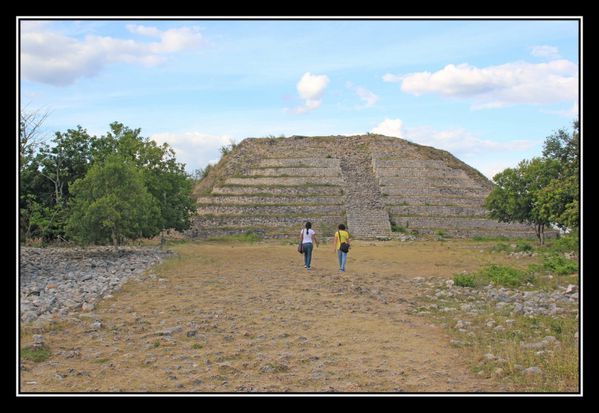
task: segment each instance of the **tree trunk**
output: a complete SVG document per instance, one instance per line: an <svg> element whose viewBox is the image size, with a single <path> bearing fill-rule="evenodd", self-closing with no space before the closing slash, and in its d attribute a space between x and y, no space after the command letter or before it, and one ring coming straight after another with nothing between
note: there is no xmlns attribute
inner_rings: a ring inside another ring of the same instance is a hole
<svg viewBox="0 0 599 413"><path fill-rule="evenodd" d="M113 228L112 233L112 237L114 250L117 251L118 249L118 243L116 234Z"/></svg>
<svg viewBox="0 0 599 413"><path fill-rule="evenodd" d="M540 235L541 245L544 245L544 224L541 224L540 231Z"/></svg>

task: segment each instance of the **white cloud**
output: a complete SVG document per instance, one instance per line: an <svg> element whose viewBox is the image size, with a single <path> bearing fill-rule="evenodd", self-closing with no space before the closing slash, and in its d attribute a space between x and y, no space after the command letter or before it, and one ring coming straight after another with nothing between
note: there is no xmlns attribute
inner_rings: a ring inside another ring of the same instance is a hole
<svg viewBox="0 0 599 413"><path fill-rule="evenodd" d="M473 99L472 109L485 109L502 107L517 104L550 104L565 101L576 101L578 97L578 66L570 61L561 59L539 64L519 62L481 68L466 64L455 65L451 64L436 72L420 72L399 76L387 74L382 78L389 82L401 82L401 90L417 96L429 93L438 94L447 97L469 99Z"/></svg>
<svg viewBox="0 0 599 413"><path fill-rule="evenodd" d="M350 82L348 82L347 87L355 92L358 97L364 102L364 106L358 107L359 109L371 107L379 100L379 96L378 96L369 90L361 86L354 85Z"/></svg>
<svg viewBox="0 0 599 413"><path fill-rule="evenodd" d="M443 130L438 130L429 126L419 126L407 128L400 119L386 119L374 128L371 132L405 139L418 144L445 150L474 167L490 179L497 173L502 171L506 168L515 166L521 159L528 157L528 151L535 148L540 147L541 143L528 140L515 140L503 142L482 139L474 134L462 128L458 128Z"/></svg>
<svg viewBox="0 0 599 413"><path fill-rule="evenodd" d="M476 164L476 161L473 161L470 166L473 166L489 179L492 180L495 175L503 171L508 168L512 168L517 167L518 162L502 161L493 161L481 163L480 166Z"/></svg>
<svg viewBox="0 0 599 413"><path fill-rule="evenodd" d="M134 63L146 66L152 66L162 63L166 60L165 54L194 49L201 45L202 37L196 27L184 27L162 31L156 28L139 25L127 25L128 30L133 34L156 37L156 41L148 42L104 36L88 35L83 40L53 31L46 25L26 24L21 33L21 52L20 59L23 78L38 82L64 86L71 84L81 77L98 75L109 63L119 62Z"/></svg>
<svg viewBox="0 0 599 413"><path fill-rule="evenodd" d="M482 139L470 132L462 128L457 128L446 130L437 130L428 126L421 126L408 129L406 133L407 138L413 142L446 150L454 154L458 154L462 156L470 156L483 153L492 152L500 152L523 151L533 148L535 143L528 140L513 140L505 142L500 142Z"/></svg>
<svg viewBox="0 0 599 413"><path fill-rule="evenodd" d="M399 119L386 119L378 125L374 128L373 128L371 132L374 133L393 137L404 138L403 122Z"/></svg>
<svg viewBox="0 0 599 413"><path fill-rule="evenodd" d="M559 49L557 47L546 45L538 45L531 48L531 55L535 57L548 59L553 60L560 59L561 57L559 53Z"/></svg>
<svg viewBox="0 0 599 413"><path fill-rule="evenodd" d="M500 142L482 139L462 128L457 128L445 130L437 130L429 126L419 126L410 128L406 128L400 119L386 119L371 130L371 132L388 136L403 138L412 142L427 146L432 146L436 148L446 150L459 157L464 156L470 156L483 153L492 152L502 152L524 151L535 147L535 142L524 140L514 140L506 142Z"/></svg>
<svg viewBox="0 0 599 413"><path fill-rule="evenodd" d="M296 113L302 113L313 110L320 107L322 99L321 100L322 95L330 80L327 75L313 75L309 72L306 72L297 84L297 89L300 96L304 101L304 105L296 108L292 111Z"/></svg>
<svg viewBox="0 0 599 413"><path fill-rule="evenodd" d="M228 145L232 142L232 137L228 135L212 135L195 132L173 133L169 132L153 134L150 138L159 144L166 143L175 150L177 161L186 164L186 170L190 173L197 169L202 168L209 164L215 164L220 158L220 147Z"/></svg>

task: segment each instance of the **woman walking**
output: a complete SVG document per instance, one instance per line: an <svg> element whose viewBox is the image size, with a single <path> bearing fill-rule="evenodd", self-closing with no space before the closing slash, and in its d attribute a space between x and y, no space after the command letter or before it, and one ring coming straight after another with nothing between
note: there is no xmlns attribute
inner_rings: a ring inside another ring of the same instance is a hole
<svg viewBox="0 0 599 413"><path fill-rule="evenodd" d="M337 231L335 235L334 248L338 255L339 265L341 272L345 272L346 263L351 239L350 240L350 235L343 223L338 226L339 231Z"/></svg>
<svg viewBox="0 0 599 413"><path fill-rule="evenodd" d="M302 245L304 257L304 266L307 270L311 270L311 262L313 247L314 242L318 248L318 242L316 236L315 231L311 229L311 222L306 222L305 228L301 230L300 241Z"/></svg>

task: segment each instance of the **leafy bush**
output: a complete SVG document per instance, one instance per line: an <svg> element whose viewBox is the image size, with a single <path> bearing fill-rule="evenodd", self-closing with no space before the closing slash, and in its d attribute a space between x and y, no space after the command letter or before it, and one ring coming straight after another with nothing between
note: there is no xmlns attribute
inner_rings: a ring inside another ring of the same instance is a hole
<svg viewBox="0 0 599 413"><path fill-rule="evenodd" d="M567 252L577 252L579 249L579 238L577 234L575 235L569 235L561 237L555 240L551 243L549 249L553 252L560 253Z"/></svg>
<svg viewBox="0 0 599 413"><path fill-rule="evenodd" d="M534 281L534 275L527 271L519 270L514 268L492 264L479 271L478 275L481 279L490 281L496 285L503 286L516 287Z"/></svg>
<svg viewBox="0 0 599 413"><path fill-rule="evenodd" d="M233 151L237 146L236 142L234 140L230 140L229 144L228 145L224 145L220 147L220 152L222 157L226 156L227 155Z"/></svg>
<svg viewBox="0 0 599 413"><path fill-rule="evenodd" d="M496 252L507 252L511 250L511 248L508 244L501 242L499 243L497 243L491 250L491 251Z"/></svg>
<svg viewBox="0 0 599 413"><path fill-rule="evenodd" d="M392 232L406 233L407 231L405 227L395 224L391 224L391 228Z"/></svg>
<svg viewBox="0 0 599 413"><path fill-rule="evenodd" d="M436 239L438 241L445 241L450 238L451 238L451 236L447 234L445 230L440 229L440 230L435 231Z"/></svg>
<svg viewBox="0 0 599 413"><path fill-rule="evenodd" d="M547 271L554 273L558 275L567 275L578 272L578 266L577 262L566 258L564 256L555 254L556 255L549 255L544 259L543 268Z"/></svg>
<svg viewBox="0 0 599 413"><path fill-rule="evenodd" d="M529 242L523 241L518 241L516 245L515 251L518 252L528 252L533 251L533 246L528 243Z"/></svg>
<svg viewBox="0 0 599 413"><path fill-rule="evenodd" d="M456 286L463 287L475 287L475 277L472 275L464 274L466 275L458 274L460 275L455 275L453 279Z"/></svg>

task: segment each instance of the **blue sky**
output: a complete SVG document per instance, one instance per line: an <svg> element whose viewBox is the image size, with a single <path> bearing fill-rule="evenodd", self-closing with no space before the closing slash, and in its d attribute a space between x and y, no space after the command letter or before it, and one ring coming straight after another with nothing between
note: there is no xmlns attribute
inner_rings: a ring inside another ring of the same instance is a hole
<svg viewBox="0 0 599 413"><path fill-rule="evenodd" d="M219 148L232 140L238 142L247 137L380 133L447 150L489 177L523 159L540 155L544 138L563 126L569 128L578 111L578 21L561 20L534 21L528 20L432 20L306 21L270 20L212 21L205 20L73 21L20 21L21 105L50 112L44 126L48 135L81 125L92 134L103 135L112 121L119 121L132 128L142 128L142 135L171 145L189 172L219 159Z"/></svg>

